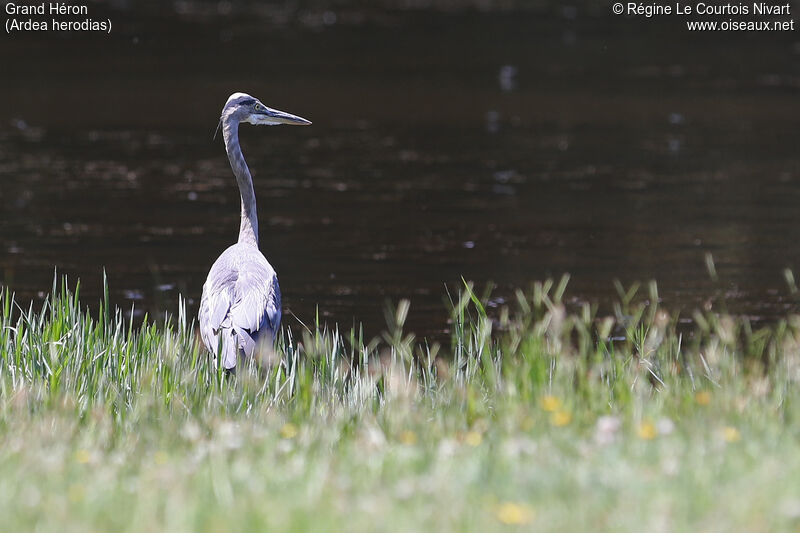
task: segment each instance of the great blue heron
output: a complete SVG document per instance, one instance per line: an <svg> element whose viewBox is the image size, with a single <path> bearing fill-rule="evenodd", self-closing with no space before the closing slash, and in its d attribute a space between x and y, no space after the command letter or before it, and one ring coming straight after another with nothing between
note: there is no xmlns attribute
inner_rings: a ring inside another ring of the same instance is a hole
<svg viewBox="0 0 800 533"><path fill-rule="evenodd" d="M216 357L219 353L223 368L230 371L234 368L240 355L251 357L259 340L272 342L280 326L281 316L281 295L276 273L258 247L258 225L256 203L251 175L240 147L238 132L240 123L246 122L256 125L276 125L280 124L307 125L312 122L295 115L269 108L255 98L243 93L234 93L228 99L223 108L219 124L222 128L227 154L240 191L241 201L241 218L238 242L225 250L213 264L203 288L199 314L201 336L206 347Z"/></svg>

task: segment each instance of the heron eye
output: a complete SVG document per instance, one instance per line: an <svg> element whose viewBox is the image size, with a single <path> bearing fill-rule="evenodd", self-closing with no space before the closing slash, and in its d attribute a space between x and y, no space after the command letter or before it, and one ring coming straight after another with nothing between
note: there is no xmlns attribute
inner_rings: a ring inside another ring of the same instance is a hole
<svg viewBox="0 0 800 533"><path fill-rule="evenodd" d="M262 111L264 110L264 106L260 104L256 104L255 106L255 110L258 111Z"/></svg>

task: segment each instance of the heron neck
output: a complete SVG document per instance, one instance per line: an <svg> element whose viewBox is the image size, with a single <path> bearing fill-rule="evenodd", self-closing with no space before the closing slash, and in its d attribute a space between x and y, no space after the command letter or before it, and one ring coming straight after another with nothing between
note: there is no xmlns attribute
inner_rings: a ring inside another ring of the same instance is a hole
<svg viewBox="0 0 800 533"><path fill-rule="evenodd" d="M258 224L256 202L251 174L245 160L240 146L238 133L239 123L231 117L226 117L223 121L223 133L227 154L240 191L241 203L241 218L238 242L252 245L258 247Z"/></svg>

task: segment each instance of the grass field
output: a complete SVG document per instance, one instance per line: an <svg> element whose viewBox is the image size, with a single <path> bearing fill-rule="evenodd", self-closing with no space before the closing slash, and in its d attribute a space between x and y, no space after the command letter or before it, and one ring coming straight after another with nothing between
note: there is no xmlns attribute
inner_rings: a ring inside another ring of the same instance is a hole
<svg viewBox="0 0 800 533"><path fill-rule="evenodd" d="M5 288L0 317L0 510L5 531L600 531L800 531L800 316L792 316L755 330L745 319L712 312L691 312L692 324L678 326L680 315L658 308L655 284L636 295L621 288L614 316L600 316L589 306L567 312L561 301L567 280L519 291L516 303L490 321L480 300L466 284L454 306L451 345L431 347L403 331L407 302L393 310L383 339L364 339L356 332L298 328L232 378L214 370L196 339L191 320L182 311L166 322L134 328L105 302L93 317L83 308L77 295L59 285L43 309L19 308Z"/></svg>

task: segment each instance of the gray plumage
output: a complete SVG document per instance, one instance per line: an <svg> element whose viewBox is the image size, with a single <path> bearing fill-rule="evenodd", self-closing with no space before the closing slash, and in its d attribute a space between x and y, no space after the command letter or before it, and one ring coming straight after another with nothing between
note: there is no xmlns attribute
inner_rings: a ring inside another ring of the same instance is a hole
<svg viewBox="0 0 800 533"><path fill-rule="evenodd" d="M257 99L243 93L234 93L223 107L220 123L228 157L239 188L241 199L241 218L238 242L226 249L214 263L204 284L199 313L200 330L204 344L213 355L215 365L219 354L223 368L229 370L235 367L239 358L252 356L260 342L272 343L280 327L281 317L281 295L276 272L258 249L258 223L255 197L251 175L240 148L238 132L240 122L246 122L257 125L272 125L283 124L306 125L311 123L300 117L266 107Z"/></svg>

